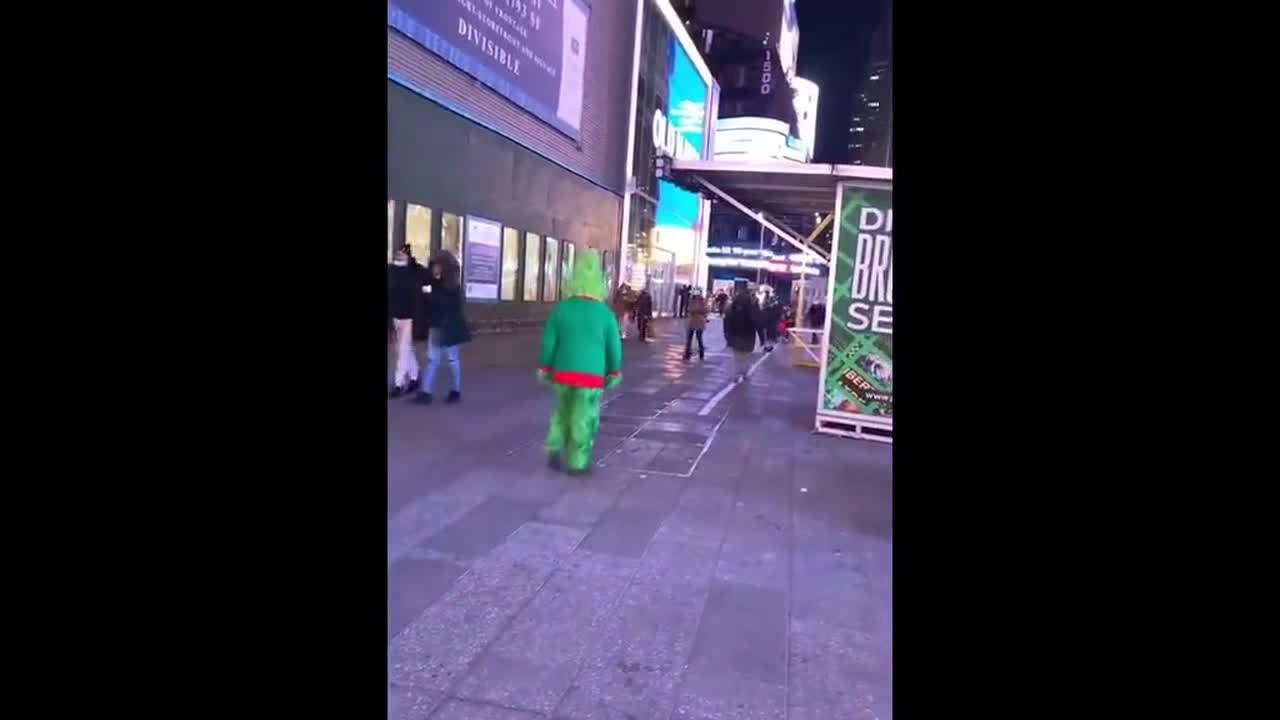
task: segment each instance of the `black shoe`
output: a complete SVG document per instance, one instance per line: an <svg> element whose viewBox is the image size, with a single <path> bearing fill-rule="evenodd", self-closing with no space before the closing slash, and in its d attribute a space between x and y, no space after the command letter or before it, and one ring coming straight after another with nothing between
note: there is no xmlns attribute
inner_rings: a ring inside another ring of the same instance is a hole
<svg viewBox="0 0 1280 720"><path fill-rule="evenodd" d="M705 360L705 356L704 352L700 351L699 353L699 357L700 361L704 361Z"/></svg>
<svg viewBox="0 0 1280 720"><path fill-rule="evenodd" d="M556 453L548 453L547 467L554 471L560 471L562 467L560 455L557 451Z"/></svg>
<svg viewBox="0 0 1280 720"><path fill-rule="evenodd" d="M448 404L454 404L460 402L461 396L459 392L455 390L452 390L447 397L445 402Z"/></svg>
<svg viewBox="0 0 1280 720"><path fill-rule="evenodd" d="M431 394L427 392L419 392L412 401L414 404L423 405L430 405L433 399Z"/></svg>
<svg viewBox="0 0 1280 720"><path fill-rule="evenodd" d="M390 392L389 397L393 399L401 397L405 393L404 389L399 386L394 386Z"/></svg>
<svg viewBox="0 0 1280 720"><path fill-rule="evenodd" d="M416 392L420 387L420 382L417 378L409 381L405 389L405 392L410 394Z"/></svg>

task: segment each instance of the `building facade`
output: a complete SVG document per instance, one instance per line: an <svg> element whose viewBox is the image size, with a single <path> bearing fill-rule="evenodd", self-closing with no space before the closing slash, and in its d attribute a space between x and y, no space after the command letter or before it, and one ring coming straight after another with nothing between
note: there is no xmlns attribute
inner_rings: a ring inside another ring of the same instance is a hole
<svg viewBox="0 0 1280 720"><path fill-rule="evenodd" d="M637 34L635 90L632 106L633 127L627 190L623 205L625 232L622 277L634 288L647 287L654 300L655 312L662 315L673 314L677 287L701 283L705 275L706 220L710 204L694 192L687 191L658 176L656 162L660 156L688 159L710 158L718 86L670 0L640 0L634 27Z"/></svg>
<svg viewBox="0 0 1280 720"><path fill-rule="evenodd" d="M873 34L870 46L870 54L862 89L854 98L854 113L850 120L849 139L850 163L858 165L892 167L892 21L892 11L890 6L888 19Z"/></svg>
<svg viewBox="0 0 1280 720"><path fill-rule="evenodd" d="M560 278L579 248L604 252L606 269L613 278L622 249L622 208L625 195L630 94L633 74L635 0L526 0L504 4L470 0L445 3L434 0L389 0L388 5L388 227L387 250L406 242L420 261L444 248L461 260L470 318L477 326L540 322L561 293Z"/></svg>

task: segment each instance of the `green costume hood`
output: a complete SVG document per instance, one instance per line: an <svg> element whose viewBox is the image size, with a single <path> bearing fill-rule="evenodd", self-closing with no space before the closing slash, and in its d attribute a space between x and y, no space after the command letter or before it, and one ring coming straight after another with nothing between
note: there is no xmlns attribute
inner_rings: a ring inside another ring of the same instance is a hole
<svg viewBox="0 0 1280 720"><path fill-rule="evenodd" d="M607 300L607 287L602 269L602 264L598 250L585 249L576 254L570 276L564 280L564 297L584 296L603 301Z"/></svg>

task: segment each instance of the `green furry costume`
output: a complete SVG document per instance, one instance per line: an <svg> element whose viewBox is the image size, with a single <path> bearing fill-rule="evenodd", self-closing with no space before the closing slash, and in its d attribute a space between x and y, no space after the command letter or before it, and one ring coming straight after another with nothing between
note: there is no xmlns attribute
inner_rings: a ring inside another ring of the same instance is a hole
<svg viewBox="0 0 1280 720"><path fill-rule="evenodd" d="M570 276L564 280L564 298L554 306L545 324L538 373L539 380L552 386L555 394L555 405L545 443L551 465L557 468L562 452L567 470L575 474L585 472L590 464L593 445L599 422L600 399L604 389L615 387L621 380L622 347L616 316L606 303L607 291L598 252L586 249L576 256Z"/></svg>

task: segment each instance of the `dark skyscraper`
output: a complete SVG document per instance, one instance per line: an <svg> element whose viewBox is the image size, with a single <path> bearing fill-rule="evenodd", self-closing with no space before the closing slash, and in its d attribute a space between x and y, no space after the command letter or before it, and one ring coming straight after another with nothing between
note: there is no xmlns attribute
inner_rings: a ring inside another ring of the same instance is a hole
<svg viewBox="0 0 1280 720"><path fill-rule="evenodd" d="M870 47L870 55L862 88L854 98L854 108L849 127L849 160L852 164L892 167L892 12L891 7L885 21L872 36Z"/></svg>

